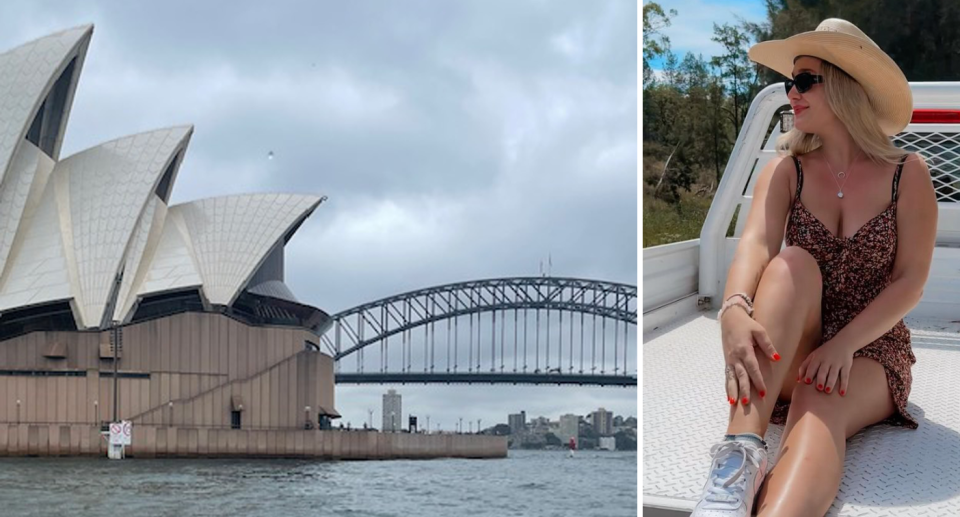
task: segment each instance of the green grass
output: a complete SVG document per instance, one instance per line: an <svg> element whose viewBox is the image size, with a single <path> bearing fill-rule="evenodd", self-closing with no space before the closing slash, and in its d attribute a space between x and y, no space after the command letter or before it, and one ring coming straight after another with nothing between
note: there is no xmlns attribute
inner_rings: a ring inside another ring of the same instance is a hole
<svg viewBox="0 0 960 517"><path fill-rule="evenodd" d="M699 196L689 192L682 192L679 205L673 205L660 200L645 192L643 200L643 248L698 238L713 197Z"/></svg>

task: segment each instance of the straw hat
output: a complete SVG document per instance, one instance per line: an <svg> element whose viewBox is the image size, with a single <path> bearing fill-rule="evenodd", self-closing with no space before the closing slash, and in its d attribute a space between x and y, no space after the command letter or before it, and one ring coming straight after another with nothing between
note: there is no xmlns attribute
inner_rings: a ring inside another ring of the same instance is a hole
<svg viewBox="0 0 960 517"><path fill-rule="evenodd" d="M845 20L833 18L822 21L816 30L797 34L786 39L761 42L751 47L748 54L750 59L791 78L796 56L812 56L832 63L854 78L864 89L876 113L880 126L887 135L892 136L902 131L911 120L913 105L912 93L906 78L896 63L856 26Z"/></svg>

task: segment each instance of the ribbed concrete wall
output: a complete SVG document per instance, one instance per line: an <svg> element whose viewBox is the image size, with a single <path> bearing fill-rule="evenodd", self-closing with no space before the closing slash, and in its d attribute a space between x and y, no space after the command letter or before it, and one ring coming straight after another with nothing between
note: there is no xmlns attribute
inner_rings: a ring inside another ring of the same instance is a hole
<svg viewBox="0 0 960 517"><path fill-rule="evenodd" d="M274 327L252 327L219 314L185 313L124 326L122 356L119 362L120 373L139 375L119 379L119 418L139 424L178 427L230 427L233 396L243 400L242 426L246 429L297 429L303 427L306 406L311 407L310 419L317 424L317 407L335 409L333 359L324 353L305 351L305 341L317 342L316 336L303 329ZM96 425L112 418L113 391L112 360L100 358L101 343L109 347L109 332L36 332L0 342L0 427L7 424L27 424ZM62 346L65 358L50 358L43 355L54 345Z"/></svg>
<svg viewBox="0 0 960 517"><path fill-rule="evenodd" d="M134 425L132 445L126 449L126 456L137 458L172 457L309 457L340 460L421 459L449 457L470 458L502 458L507 456L507 437L468 435L421 435L356 431L278 430L242 430ZM0 456L106 456L107 445L98 427L82 425L59 425L9 424L0 426Z"/></svg>

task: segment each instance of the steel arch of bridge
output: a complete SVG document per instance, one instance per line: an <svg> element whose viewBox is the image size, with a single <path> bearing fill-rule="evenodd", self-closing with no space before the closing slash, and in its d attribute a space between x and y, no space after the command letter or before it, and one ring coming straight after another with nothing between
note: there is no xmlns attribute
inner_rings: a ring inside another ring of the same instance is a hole
<svg viewBox="0 0 960 517"><path fill-rule="evenodd" d="M425 288L369 302L333 315L331 327L321 337L321 342L336 360L338 383L434 382L445 383L452 382L582 384L636 386L636 367L629 362L636 345L631 346L629 337L631 327L635 336L637 318L637 287L613 282L559 277L516 277L470 281ZM459 322L469 318L469 362L464 368L460 363ZM531 362L528 350L528 320L531 310L536 314L536 354ZM372 371L366 371L365 354L376 344L380 345L380 362ZM508 352L506 330L513 315L513 364L507 367ZM523 365L520 365L519 324L521 310L524 316ZM399 372L389 353L397 354L390 338L401 340ZM446 321L446 342L436 345L437 324ZM541 365L541 311L546 317L543 369ZM357 358L356 372L344 372L342 366L349 355ZM551 341L551 314L558 315L559 328ZM423 369L417 372L413 366L414 349L423 361ZM589 350L585 333L587 317L591 320ZM414 330L423 328L422 341L415 344ZM484 332L481 315L489 315L489 330ZM557 351L556 366L551 366L551 347ZM579 354L575 347L578 315L579 319ZM438 355L447 363L436 365ZM591 355L589 367L585 362L587 352ZM612 345L607 340L613 330Z"/></svg>

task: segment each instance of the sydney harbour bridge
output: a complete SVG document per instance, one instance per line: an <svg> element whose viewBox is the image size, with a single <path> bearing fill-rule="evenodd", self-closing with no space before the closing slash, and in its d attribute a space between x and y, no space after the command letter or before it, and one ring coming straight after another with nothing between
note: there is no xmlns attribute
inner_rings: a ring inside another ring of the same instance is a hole
<svg viewBox="0 0 960 517"><path fill-rule="evenodd" d="M477 280L425 288L391 296L354 307L333 315L333 324L321 338L322 347L336 359L336 382L340 384L413 383L563 384L636 387L637 380L637 286L594 280L543 276Z"/></svg>

